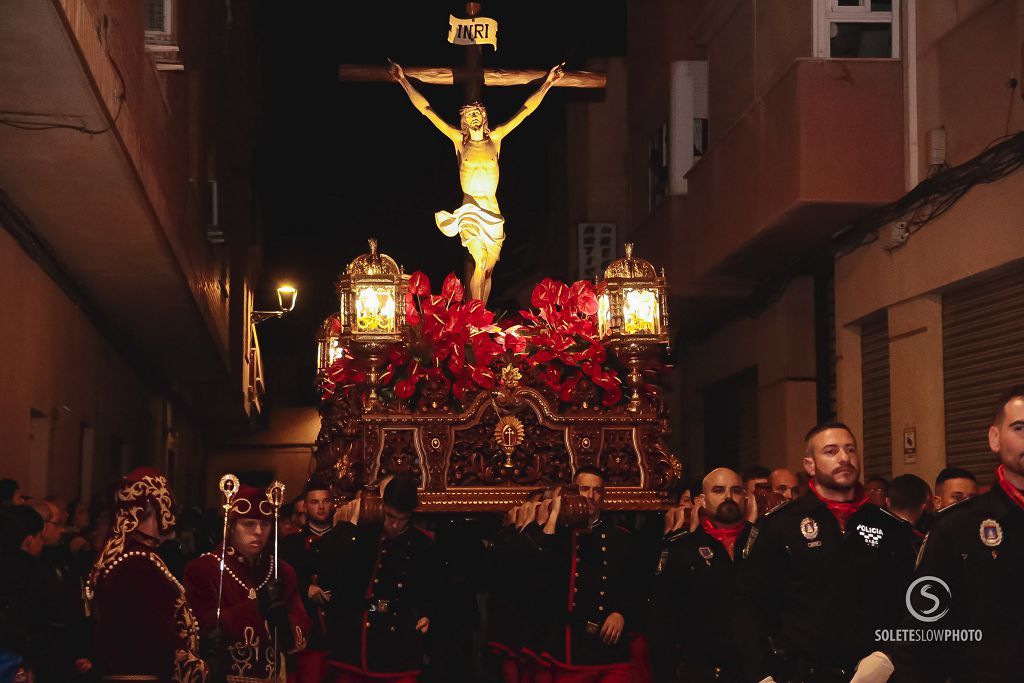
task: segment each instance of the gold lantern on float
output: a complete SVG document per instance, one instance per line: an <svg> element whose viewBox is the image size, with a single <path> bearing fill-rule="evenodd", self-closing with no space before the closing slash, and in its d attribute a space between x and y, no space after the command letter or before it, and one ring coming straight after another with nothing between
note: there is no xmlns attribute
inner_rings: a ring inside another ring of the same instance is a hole
<svg viewBox="0 0 1024 683"><path fill-rule="evenodd" d="M409 278L389 255L378 253L376 239L369 239L369 253L359 256L349 264L336 285L340 301L338 341L341 346L366 359L368 367L367 380L370 391L364 407L368 412L380 408L380 398L376 388L387 345L403 341L405 330L405 294Z"/></svg>
<svg viewBox="0 0 1024 683"><path fill-rule="evenodd" d="M331 366L336 361L343 356L344 348L340 340L340 314L332 314L322 323L317 336L317 372L322 372Z"/></svg>
<svg viewBox="0 0 1024 683"><path fill-rule="evenodd" d="M630 369L626 382L633 391L627 409L632 412L640 411L642 404L639 390L642 385L641 365L659 347L667 348L669 344L667 308L667 287L663 271L660 276L648 261L633 257L633 244L627 243L625 247L625 258L614 261L605 269L603 279L597 285L598 307L598 332L603 344L614 352Z"/></svg>

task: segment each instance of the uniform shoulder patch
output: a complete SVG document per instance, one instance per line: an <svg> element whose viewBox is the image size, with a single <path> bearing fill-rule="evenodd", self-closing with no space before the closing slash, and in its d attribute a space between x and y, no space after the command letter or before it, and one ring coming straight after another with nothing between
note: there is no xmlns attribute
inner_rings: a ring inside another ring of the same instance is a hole
<svg viewBox="0 0 1024 683"><path fill-rule="evenodd" d="M963 509L969 507L981 498L978 496L971 496L971 497L963 499L945 507L935 513L937 517L943 517L956 510Z"/></svg>
<svg viewBox="0 0 1024 683"><path fill-rule="evenodd" d="M916 572L920 565L923 557L929 536L930 535L926 535L919 549L915 559L915 564L914 568Z"/></svg>
<svg viewBox="0 0 1024 683"><path fill-rule="evenodd" d="M742 555L744 560L751 556L751 551L754 547L754 542L758 540L758 534L762 531L756 526L752 526L750 534L746 539L746 543L743 546L743 550Z"/></svg>
<svg viewBox="0 0 1024 683"><path fill-rule="evenodd" d="M798 499L791 499L779 505L767 512L760 516L767 517L771 517L777 515L781 511L790 508Z"/></svg>
<svg viewBox="0 0 1024 683"><path fill-rule="evenodd" d="M667 534L664 537L664 541L667 543L673 543L687 537L690 533L689 529L680 529Z"/></svg>

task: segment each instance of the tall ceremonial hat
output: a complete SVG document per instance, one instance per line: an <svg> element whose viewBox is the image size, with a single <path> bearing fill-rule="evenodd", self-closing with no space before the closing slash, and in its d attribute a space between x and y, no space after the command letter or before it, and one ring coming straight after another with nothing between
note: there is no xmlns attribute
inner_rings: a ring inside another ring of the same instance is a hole
<svg viewBox="0 0 1024 683"><path fill-rule="evenodd" d="M273 506L267 498L266 490L242 484L238 488L237 493L234 497L229 514L230 519L254 519L269 520L273 519Z"/></svg>
<svg viewBox="0 0 1024 683"><path fill-rule="evenodd" d="M122 477L114 493L114 518L110 533L90 573L86 591L87 599L92 600L92 591L107 568L111 567L125 549L128 535L136 531L149 506L155 513L160 534L170 534L176 527L175 501L165 475L152 467L138 467Z"/></svg>
<svg viewBox="0 0 1024 683"><path fill-rule="evenodd" d="M114 496L115 504L115 517L114 528L129 532L136 528L148 505L152 507L156 514L160 532L165 534L174 531L176 524L175 509L176 503L166 477L163 473L153 467L139 467L126 474L121 480Z"/></svg>

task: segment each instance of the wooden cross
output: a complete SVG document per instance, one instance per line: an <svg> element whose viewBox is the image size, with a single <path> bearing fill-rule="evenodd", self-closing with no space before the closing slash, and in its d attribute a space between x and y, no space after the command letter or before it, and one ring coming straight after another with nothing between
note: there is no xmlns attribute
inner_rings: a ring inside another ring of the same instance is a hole
<svg viewBox="0 0 1024 683"><path fill-rule="evenodd" d="M461 82L465 85L465 103L480 101L482 86L503 86L524 85L545 77L548 70L538 69L494 69L481 67L482 45L467 46L465 66L456 68L446 67L432 67L402 66L406 75L427 84L450 85ZM339 80L349 82L392 82L387 66L341 64L339 68ZM563 77L555 83L553 87L588 88L605 88L607 75L598 72L584 71L566 71ZM469 18L479 16L480 2L467 2L466 13Z"/></svg>

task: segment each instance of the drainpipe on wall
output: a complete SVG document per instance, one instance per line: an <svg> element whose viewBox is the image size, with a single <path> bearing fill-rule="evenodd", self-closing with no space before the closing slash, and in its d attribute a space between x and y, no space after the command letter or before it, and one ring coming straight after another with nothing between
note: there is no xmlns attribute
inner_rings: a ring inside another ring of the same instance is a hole
<svg viewBox="0 0 1024 683"><path fill-rule="evenodd" d="M906 43L903 60L905 60L904 81L906 128L906 190L911 190L920 183L919 162L920 154L918 136L918 96L916 30L917 26L916 0L905 0L906 14L904 24L906 28Z"/></svg>

